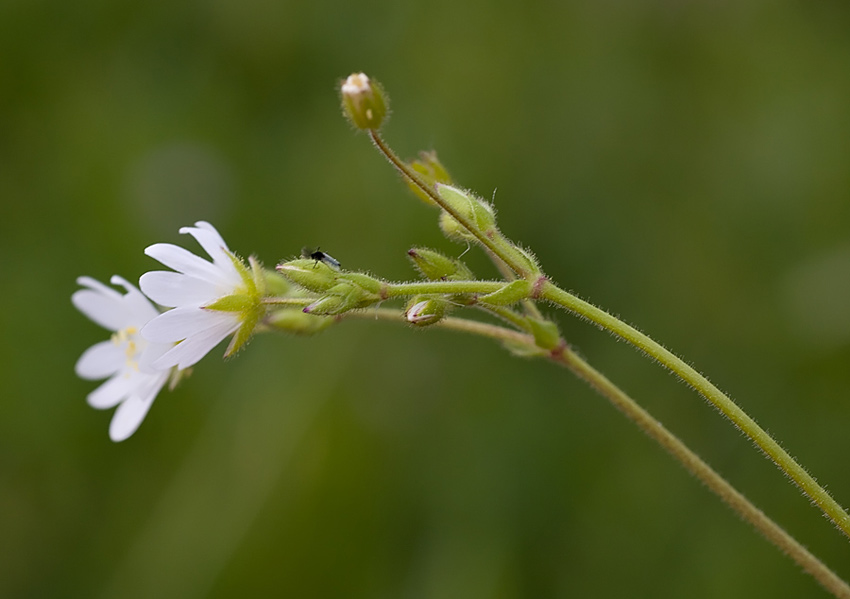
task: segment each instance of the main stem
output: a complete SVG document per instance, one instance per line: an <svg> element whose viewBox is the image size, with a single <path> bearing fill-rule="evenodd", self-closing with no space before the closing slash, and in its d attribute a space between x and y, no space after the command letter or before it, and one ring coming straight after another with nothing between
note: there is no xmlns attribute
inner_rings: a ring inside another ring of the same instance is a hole
<svg viewBox="0 0 850 599"><path fill-rule="evenodd" d="M537 347L532 336L500 326L466 319L449 317L444 319L434 326L472 334L503 342L525 345L529 348L529 355L535 353L567 368L587 383L636 424L643 431L663 448L734 511L820 583L825 589L840 599L850 599L850 587L828 567L733 487L725 479L623 391L579 356L564 343L549 353ZM345 317L379 318L396 322L401 320L397 310L379 309L375 311L349 313Z"/></svg>
<svg viewBox="0 0 850 599"><path fill-rule="evenodd" d="M739 428L781 469L795 482L798 486L835 524L844 534L850 537L850 516L808 472L798 463L763 429L725 394L712 384L707 379L677 356L647 336L603 310L568 293L547 280L540 288L538 297L556 304L595 323L627 341L672 371L715 406Z"/></svg>
<svg viewBox="0 0 850 599"><path fill-rule="evenodd" d="M650 437L658 443L723 501L783 552L787 554L834 596L843 599L850 599L850 587L821 561L747 499L704 461L625 393L571 350L565 347L558 351L552 352L551 360L566 367L580 378L584 380L619 409Z"/></svg>

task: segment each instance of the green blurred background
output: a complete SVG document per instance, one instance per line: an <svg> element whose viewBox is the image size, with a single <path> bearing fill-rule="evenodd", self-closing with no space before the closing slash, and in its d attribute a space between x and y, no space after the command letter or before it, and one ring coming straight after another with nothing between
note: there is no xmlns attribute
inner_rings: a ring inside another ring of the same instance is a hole
<svg viewBox="0 0 850 599"><path fill-rule="evenodd" d="M661 0L641 2L294 2L266 0L175 2L7 0L0 7L0 249L2 253L0 452L0 597L231 597L235 596L433 598L593 597L824 597L825 593L588 388L552 365L512 358L487 340L366 321L343 323L312 339L260 336L234 361L208 356L176 391L162 394L137 434L117 445L106 437L110 413L89 409L84 397L96 384L74 378L78 354L106 334L70 306L77 275L136 277L157 265L141 251L156 240L194 245L176 230L201 218L214 222L235 252L256 254L268 265L319 244L346 266L401 280L414 276L404 253L413 244L461 253L438 234L435 213L409 195L388 166L340 116L336 84L351 71L364 70L385 83L395 110L384 134L403 157L434 148L460 183L495 198L503 231L534 249L553 279L640 327L693 363L729 392L846 504L850 503L850 91L850 9L845 2L724 2ZM714 409L632 349L570 316L562 316L563 330L584 354L844 577L850 577L850 546ZM476 250L466 254L477 273L493 274Z"/></svg>

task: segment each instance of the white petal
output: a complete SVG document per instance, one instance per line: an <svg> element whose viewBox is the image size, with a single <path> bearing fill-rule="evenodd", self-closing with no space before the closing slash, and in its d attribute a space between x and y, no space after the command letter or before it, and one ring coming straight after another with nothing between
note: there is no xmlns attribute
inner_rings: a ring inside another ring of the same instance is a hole
<svg viewBox="0 0 850 599"><path fill-rule="evenodd" d="M154 271L143 274L140 279L140 285L145 294L160 305L172 307L177 306L200 305L209 303L217 299L222 295L218 287L213 283L188 275L166 271Z"/></svg>
<svg viewBox="0 0 850 599"><path fill-rule="evenodd" d="M208 223L200 220L196 225L203 225L199 228L185 227L180 229L180 233L188 233L192 235L212 259L214 264L231 278L235 275L239 281L239 276L233 264L227 245L217 231Z"/></svg>
<svg viewBox="0 0 850 599"><path fill-rule="evenodd" d="M197 277L214 281L218 281L223 279L222 273L217 266L185 249L175 245L163 243L158 243L145 248L145 254L157 260L166 266L176 271Z"/></svg>
<svg viewBox="0 0 850 599"><path fill-rule="evenodd" d="M77 278L77 283L83 287L88 287L93 290L98 291L107 296L114 296L116 299L121 297L118 292L104 284L88 276L82 276Z"/></svg>
<svg viewBox="0 0 850 599"><path fill-rule="evenodd" d="M129 315L132 315L132 319L135 320L134 324L139 328L160 313L133 283L132 284L122 277L116 275L111 278L110 282L114 285L122 285L128 292L121 298Z"/></svg>
<svg viewBox="0 0 850 599"><path fill-rule="evenodd" d="M168 377L164 375L160 377L151 377L151 381L144 388L139 390L119 405L114 414L109 427L109 435L112 441L117 442L125 440L136 431L144 419L157 395Z"/></svg>
<svg viewBox="0 0 850 599"><path fill-rule="evenodd" d="M80 357L75 366L75 371L78 376L85 379L94 380L102 379L121 371L126 361L126 356L123 349L111 341L102 341L88 348Z"/></svg>
<svg viewBox="0 0 850 599"><path fill-rule="evenodd" d="M148 323L141 331L142 337L149 341L157 343L173 343L201 333L209 328L218 326L222 322L224 327L232 325L238 328L239 320L239 313L210 310L191 306L189 307L179 307L162 314Z"/></svg>
<svg viewBox="0 0 850 599"><path fill-rule="evenodd" d="M80 312L99 325L111 331L116 331L128 326L128 314L125 306L121 300L122 296L117 293L113 294L105 294L99 290L81 289L72 294L72 303Z"/></svg>
<svg viewBox="0 0 850 599"><path fill-rule="evenodd" d="M89 405L97 409L105 409L113 407L126 398L135 388L135 383L128 377L121 374L117 374L101 385L87 396L87 401Z"/></svg>
<svg viewBox="0 0 850 599"><path fill-rule="evenodd" d="M237 320L230 318L226 320L221 320L205 330L188 337L153 363L153 367L166 369L175 366L181 369L187 368L195 364L224 339L238 329L240 324Z"/></svg>

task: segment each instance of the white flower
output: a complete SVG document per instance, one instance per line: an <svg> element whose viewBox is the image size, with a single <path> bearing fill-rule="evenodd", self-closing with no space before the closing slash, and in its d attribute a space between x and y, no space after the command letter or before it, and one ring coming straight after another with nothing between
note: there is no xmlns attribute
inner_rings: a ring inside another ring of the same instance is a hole
<svg viewBox="0 0 850 599"><path fill-rule="evenodd" d="M140 425L157 395L169 378L169 370L153 369L152 363L173 347L173 343L161 344L148 342L140 337L139 332L144 325L160 313L137 288L121 277L113 276L110 283L125 287L127 294L122 294L90 277L79 277L76 282L85 288L75 292L71 297L73 305L90 319L114 333L110 340L98 343L86 350L76 363L75 370L79 377L90 380L109 379L88 395L87 401L93 408L106 409L117 406L108 432L112 441L121 441L132 435Z"/></svg>
<svg viewBox="0 0 850 599"><path fill-rule="evenodd" d="M162 243L149 246L144 252L177 272L155 271L143 274L140 280L140 288L154 303L173 308L150 321L141 332L149 342L178 344L154 362L154 367L166 369L174 366L184 369L196 363L226 337L238 331L225 355L230 355L247 340L259 316L259 296L256 285L242 262L232 254L215 228L202 220L193 227L182 227L179 232L191 234L211 258L210 262L178 246Z"/></svg>

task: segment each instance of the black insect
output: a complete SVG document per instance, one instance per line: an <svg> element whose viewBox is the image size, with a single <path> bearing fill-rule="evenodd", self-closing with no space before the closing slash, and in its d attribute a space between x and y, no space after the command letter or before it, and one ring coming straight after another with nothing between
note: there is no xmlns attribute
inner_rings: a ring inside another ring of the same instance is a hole
<svg viewBox="0 0 850 599"><path fill-rule="evenodd" d="M301 254L304 259L312 259L316 261L316 266L320 261L330 268L336 271L339 271L341 267L339 261L317 248L313 250L307 247L303 247Z"/></svg>

